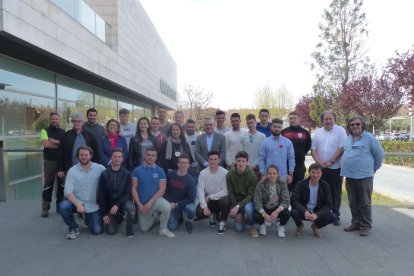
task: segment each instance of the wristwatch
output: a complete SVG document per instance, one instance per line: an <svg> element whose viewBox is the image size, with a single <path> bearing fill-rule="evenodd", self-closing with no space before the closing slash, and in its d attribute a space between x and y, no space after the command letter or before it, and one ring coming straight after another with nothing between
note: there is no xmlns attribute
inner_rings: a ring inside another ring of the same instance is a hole
<svg viewBox="0 0 414 276"><path fill-rule="evenodd" d="M240 208L240 205L238 204L234 207Z"/></svg>

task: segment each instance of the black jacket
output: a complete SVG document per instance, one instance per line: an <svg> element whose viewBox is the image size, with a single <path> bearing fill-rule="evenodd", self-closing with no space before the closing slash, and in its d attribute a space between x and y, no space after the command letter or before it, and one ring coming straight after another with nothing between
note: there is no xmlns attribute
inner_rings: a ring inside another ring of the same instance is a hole
<svg viewBox="0 0 414 276"><path fill-rule="evenodd" d="M73 130L69 130L64 134L59 146L59 158L58 171L62 171L67 172L72 166L72 152L75 141L77 135L76 131L72 129ZM94 152L91 162L99 163L99 154L98 145L93 135L86 131L82 129L81 134L85 141L87 146L91 147Z"/></svg>
<svg viewBox="0 0 414 276"><path fill-rule="evenodd" d="M50 125L49 127L44 130L47 132L48 138L53 138L53 139L61 141L62 140L65 133L65 131L61 128ZM43 152L44 160L57 161L59 160L59 148L55 149L48 148L44 148Z"/></svg>
<svg viewBox="0 0 414 276"><path fill-rule="evenodd" d="M292 142L294 149L295 155L295 159L296 167L303 167L304 165L306 155L309 151L311 147L311 136L309 132L305 129L299 126L290 126L282 130L281 134Z"/></svg>
<svg viewBox="0 0 414 276"><path fill-rule="evenodd" d="M291 197L291 202L292 208L297 209L301 213L305 213L310 196L309 183L309 177L297 183L294 191ZM314 212L318 217L322 217L331 211L332 207L332 200L331 195L330 188L329 184L321 179L319 182L318 195L317 204L314 210Z"/></svg>
<svg viewBox="0 0 414 276"><path fill-rule="evenodd" d="M113 171L111 166L101 173L99 182L97 202L99 206L102 216L108 215L110 210L115 204L122 210L126 201L131 200L131 175L129 171L122 166L118 171Z"/></svg>
<svg viewBox="0 0 414 276"><path fill-rule="evenodd" d="M141 136L140 135L136 135L133 137L131 137L129 147L128 160L128 164L129 168L131 171L137 167L141 165L141 157L142 145L141 145L143 140ZM156 139L151 133L148 137L148 139L152 142L153 146L153 147L157 148L157 153L158 151L157 145L156 140ZM158 162L158 157L157 159L157 164Z"/></svg>

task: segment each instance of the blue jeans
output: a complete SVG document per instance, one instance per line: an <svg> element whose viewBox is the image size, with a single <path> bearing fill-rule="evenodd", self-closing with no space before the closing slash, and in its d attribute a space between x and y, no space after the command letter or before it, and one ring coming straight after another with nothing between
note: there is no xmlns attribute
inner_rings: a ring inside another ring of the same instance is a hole
<svg viewBox="0 0 414 276"><path fill-rule="evenodd" d="M179 219L181 218L183 210L186 213L188 221L192 221L194 218L196 210L195 204L193 203L189 203L183 208L178 205L173 209L171 209L170 217L168 223L168 229L171 231L175 231L177 228L179 223Z"/></svg>
<svg viewBox="0 0 414 276"><path fill-rule="evenodd" d="M243 232L246 224L250 226L252 226L254 223L254 210L253 201L249 201L244 207L240 207L238 213L239 214L240 213L245 217L245 221L240 222L235 221L235 231L238 232Z"/></svg>
<svg viewBox="0 0 414 276"><path fill-rule="evenodd" d="M71 202L67 200L64 200L60 202L59 207L59 212L62 218L67 225L69 229L69 231L79 228L78 224L75 221L75 219L73 213L76 212L76 208ZM92 234L100 234L102 231L102 222L100 214L98 209L98 211L87 213L85 214L86 218L86 220L89 224L89 228Z"/></svg>

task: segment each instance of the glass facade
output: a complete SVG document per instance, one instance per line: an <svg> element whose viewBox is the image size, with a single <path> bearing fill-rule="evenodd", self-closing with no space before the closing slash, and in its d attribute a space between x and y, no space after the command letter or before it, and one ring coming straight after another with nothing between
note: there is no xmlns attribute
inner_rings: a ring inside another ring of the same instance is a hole
<svg viewBox="0 0 414 276"><path fill-rule="evenodd" d="M74 112L80 112L86 115L86 110L91 107L95 107L98 111L98 122L104 126L109 119L118 117L118 111L122 108L127 108L130 112L130 121L135 124L141 116L151 117L152 107L91 85L32 66L0 54L0 83L7 84L0 92L0 138L3 142L7 163L6 179L8 179L6 188L9 198L41 198L42 180L42 146L40 140L40 130L48 126L50 112L57 111L61 117L61 127L66 130L71 129L70 114Z"/></svg>

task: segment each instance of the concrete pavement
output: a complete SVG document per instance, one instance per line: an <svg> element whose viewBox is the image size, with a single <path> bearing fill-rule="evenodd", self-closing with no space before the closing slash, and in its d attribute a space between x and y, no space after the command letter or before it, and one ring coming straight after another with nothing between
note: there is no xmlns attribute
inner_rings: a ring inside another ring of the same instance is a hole
<svg viewBox="0 0 414 276"><path fill-rule="evenodd" d="M253 239L246 233L238 234L233 231L230 221L226 235L216 235L216 229L209 228L207 220L196 222L193 234L187 234L182 227L176 232L176 239L170 239L158 236L158 227L147 233L140 233L135 225L135 236L132 240L125 237L123 224L117 235L109 236L105 234L93 236L86 230L82 230L79 237L72 241L65 240L67 229L59 215L52 211L50 218L40 218L40 200L17 200L0 204L0 275L192 275L346 275L410 275L414 269L414 237L412 233L414 226L414 210L406 208L401 209L379 206L373 207L374 230L368 238L360 237L357 232L347 233L342 230L350 219L348 206L342 206L342 227L330 225L322 230L323 238L313 238L309 224L305 222L305 235L299 238L294 236L295 225L291 219L287 226L287 237L281 240L276 237L274 228L268 230L268 236Z"/></svg>

